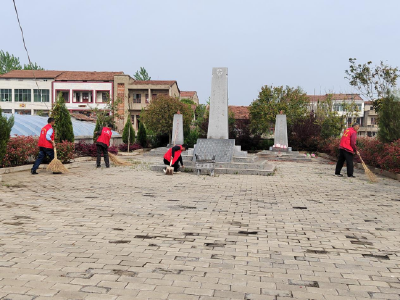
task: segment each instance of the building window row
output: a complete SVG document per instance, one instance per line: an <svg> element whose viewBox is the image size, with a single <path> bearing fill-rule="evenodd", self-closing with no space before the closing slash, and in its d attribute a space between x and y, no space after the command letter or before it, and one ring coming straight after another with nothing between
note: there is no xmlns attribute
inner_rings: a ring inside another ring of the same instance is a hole
<svg viewBox="0 0 400 300"><path fill-rule="evenodd" d="M97 103L103 103L108 102L110 98L109 94L110 95L109 91L102 91L82 90L73 90L72 93L72 103L94 103L94 100ZM63 98L66 103L70 103L70 90L56 90L56 97L58 97L60 93L62 98ZM94 99L93 95L97 95L96 96L95 100Z"/></svg>
<svg viewBox="0 0 400 300"><path fill-rule="evenodd" d="M14 101L17 102L32 102L32 100L31 89L14 89ZM34 98L34 102L50 102L50 91L47 89L34 89L33 92ZM0 89L0 98L1 102L12 102L12 89Z"/></svg>

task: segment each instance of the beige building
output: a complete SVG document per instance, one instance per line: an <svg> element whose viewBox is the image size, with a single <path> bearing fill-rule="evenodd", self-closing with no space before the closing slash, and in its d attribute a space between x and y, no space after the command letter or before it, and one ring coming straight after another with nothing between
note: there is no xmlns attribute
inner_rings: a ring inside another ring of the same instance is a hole
<svg viewBox="0 0 400 300"><path fill-rule="evenodd" d="M181 91L180 94L180 100L185 99L189 99L193 101L196 105L199 105L199 99L196 91Z"/></svg>
<svg viewBox="0 0 400 300"><path fill-rule="evenodd" d="M363 103L365 108L364 111L364 117L359 132L361 136L375 137L377 133L378 129L377 120L377 114L373 107L373 102L371 101L367 101Z"/></svg>
<svg viewBox="0 0 400 300"><path fill-rule="evenodd" d="M120 74L122 75L115 75L114 80L114 91L115 99L119 99L122 101L119 107L118 113L124 117L117 121L118 128L122 129L127 120L127 118L130 114L134 130L138 131L140 120L140 112L158 95L166 95L178 98L180 97L180 91L177 82L173 80L169 81L149 80L151 81L139 81L135 80L128 75Z"/></svg>

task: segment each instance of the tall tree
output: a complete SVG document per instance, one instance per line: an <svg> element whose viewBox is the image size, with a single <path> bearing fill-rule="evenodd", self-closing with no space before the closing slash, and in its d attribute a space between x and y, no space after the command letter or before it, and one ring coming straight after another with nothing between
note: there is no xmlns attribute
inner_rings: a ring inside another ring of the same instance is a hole
<svg viewBox="0 0 400 300"><path fill-rule="evenodd" d="M270 132L270 128L274 125L276 119L276 115L283 111L287 116L287 121L289 125L294 123L298 120L307 116L307 109L309 102L307 95L300 87L295 88L287 86L286 87L280 86L276 87L270 86L263 86L259 94L257 99L253 101L249 107L251 126L252 131L255 133L261 134Z"/></svg>
<svg viewBox="0 0 400 300"><path fill-rule="evenodd" d="M135 75L134 76L135 79L139 81L146 81L151 80L151 78L144 67L140 67L140 71L136 71Z"/></svg>
<svg viewBox="0 0 400 300"><path fill-rule="evenodd" d="M44 70L44 68L40 67L36 62L34 63L24 64L24 68L22 69L27 70Z"/></svg>
<svg viewBox="0 0 400 300"><path fill-rule="evenodd" d="M142 147L146 147L147 145L147 133L145 128L142 122L141 124L140 122L138 131L138 135L137 139L140 144Z"/></svg>
<svg viewBox="0 0 400 300"><path fill-rule="evenodd" d="M393 94L390 94L382 99L379 112L378 113L379 125L378 132L378 136L379 140L386 143L396 141L394 140L400 139L400 98Z"/></svg>
<svg viewBox="0 0 400 300"><path fill-rule="evenodd" d="M1 106L0 109L0 165L1 167L3 165L3 161L6 154L7 146L8 140L9 142L11 130L14 124L14 118L12 115L11 117L7 119L7 117L3 116Z"/></svg>
<svg viewBox="0 0 400 300"><path fill-rule="evenodd" d="M9 72L13 70L21 70L22 68L18 57L16 57L13 55L3 51L4 50L0 50L0 74L4 74Z"/></svg>
<svg viewBox="0 0 400 300"><path fill-rule="evenodd" d="M123 130L122 139L124 143L128 144L128 140L129 142L129 144L133 144L135 140L135 132L132 125L131 117L132 116L128 115L126 123Z"/></svg>
<svg viewBox="0 0 400 300"><path fill-rule="evenodd" d="M361 64L356 63L357 58L349 58L350 65L349 70L345 71L346 76L345 78L349 80L350 85L354 87L365 97L369 100L374 101L373 105L376 111L378 112L380 108L380 103L382 98L389 96L390 90L396 87L398 79L400 75L399 68L390 66L381 61L379 65L372 66L372 62L368 61L367 63Z"/></svg>
<svg viewBox="0 0 400 300"><path fill-rule="evenodd" d="M61 142L65 141L74 142L74 136L72 123L70 114L65 104L65 101L63 97L61 91L58 95L56 102L53 108L51 113L51 117L55 119L55 142Z"/></svg>
<svg viewBox="0 0 400 300"><path fill-rule="evenodd" d="M184 130L186 133L193 119L193 112L192 108L188 105L179 101L179 99L171 97L167 95L158 95L150 104L146 110L142 111L140 118L146 126L146 128L152 131L156 134L169 134L169 139L171 142L171 135L173 124L173 117L179 110L183 117L183 124Z"/></svg>

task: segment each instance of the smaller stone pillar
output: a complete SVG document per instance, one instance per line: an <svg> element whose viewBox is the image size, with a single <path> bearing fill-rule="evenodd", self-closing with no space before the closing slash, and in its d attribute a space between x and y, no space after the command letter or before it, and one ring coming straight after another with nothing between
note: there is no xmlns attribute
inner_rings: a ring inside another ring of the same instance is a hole
<svg viewBox="0 0 400 300"><path fill-rule="evenodd" d="M288 145L287 122L286 115L282 114L280 114L276 116L275 130L274 137L274 145L272 149L272 150L277 151L290 151L290 149Z"/></svg>
<svg viewBox="0 0 400 300"><path fill-rule="evenodd" d="M183 116L178 110L178 113L174 115L173 121L172 138L171 144L174 145L180 145L184 143L183 128Z"/></svg>

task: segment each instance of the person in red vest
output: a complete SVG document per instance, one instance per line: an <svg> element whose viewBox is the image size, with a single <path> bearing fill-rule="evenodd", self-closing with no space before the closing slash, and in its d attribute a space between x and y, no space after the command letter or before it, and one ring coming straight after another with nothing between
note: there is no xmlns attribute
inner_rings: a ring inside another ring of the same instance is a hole
<svg viewBox="0 0 400 300"><path fill-rule="evenodd" d="M96 133L99 136L96 141L97 153L97 168L101 168L101 154L103 153L106 168L110 167L109 161L108 148L110 144L110 140L112 135L112 130L108 127L104 127Z"/></svg>
<svg viewBox="0 0 400 300"><path fill-rule="evenodd" d="M54 149L55 145L54 140L54 131L53 127L55 124L55 119L50 117L49 119L48 117L48 124L42 128L40 134L38 143L39 149L39 154L32 168L31 169L31 174L35 175L38 174L36 171L44 158L46 155L50 157L50 160L53 160L54 156Z"/></svg>
<svg viewBox="0 0 400 300"><path fill-rule="evenodd" d="M341 139L339 147L339 157L338 161L336 165L335 176L343 177L340 173L345 161L347 166L347 176L349 177L356 178L353 174L354 169L353 164L353 158L357 151L356 145L357 133L359 129L360 125L358 123L354 123L351 127L345 130Z"/></svg>
<svg viewBox="0 0 400 300"><path fill-rule="evenodd" d="M177 145L171 148L165 153L164 158L164 164L170 166L171 164L171 159L172 161L172 165L174 168L174 172L178 172L179 168L179 163L181 164L182 168L184 168L183 161L181 155L182 151L186 151L188 148L187 144L183 144L181 145ZM164 173L166 172L166 168L163 169Z"/></svg>

